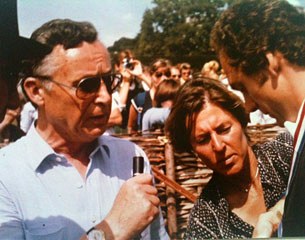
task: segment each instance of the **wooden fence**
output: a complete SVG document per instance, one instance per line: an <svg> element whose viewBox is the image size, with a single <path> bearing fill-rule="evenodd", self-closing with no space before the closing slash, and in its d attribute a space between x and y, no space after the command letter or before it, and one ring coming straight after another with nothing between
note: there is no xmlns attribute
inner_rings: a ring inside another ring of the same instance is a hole
<svg viewBox="0 0 305 240"><path fill-rule="evenodd" d="M171 145L161 131L152 133L131 135L116 135L117 137L129 140L139 145L146 152L151 164L153 173L156 179L156 184L161 202L161 208L165 221L168 233L172 239L181 239L186 228L190 211L193 206L195 201L208 182L213 172L205 166L200 159L196 158L192 153L175 153ZM265 142L273 138L284 129L272 124L270 125L258 125L247 127L247 133L252 144ZM9 144L8 140L0 143L0 148Z"/></svg>

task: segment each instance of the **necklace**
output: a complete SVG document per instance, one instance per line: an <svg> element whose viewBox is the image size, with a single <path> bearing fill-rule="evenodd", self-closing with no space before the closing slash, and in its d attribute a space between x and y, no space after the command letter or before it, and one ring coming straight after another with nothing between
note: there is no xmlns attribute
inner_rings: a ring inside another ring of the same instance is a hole
<svg viewBox="0 0 305 240"><path fill-rule="evenodd" d="M255 176L254 174L254 176L250 183L249 183L244 187L232 182L231 183L225 182L225 184L220 184L220 185L223 190L223 191L228 193L228 191L231 192L229 189L233 189L232 188L239 191L239 192L248 193L251 187L251 186L258 176L259 174L259 169L257 165ZM223 182L223 180L220 176L219 181ZM228 188L226 186L227 184Z"/></svg>

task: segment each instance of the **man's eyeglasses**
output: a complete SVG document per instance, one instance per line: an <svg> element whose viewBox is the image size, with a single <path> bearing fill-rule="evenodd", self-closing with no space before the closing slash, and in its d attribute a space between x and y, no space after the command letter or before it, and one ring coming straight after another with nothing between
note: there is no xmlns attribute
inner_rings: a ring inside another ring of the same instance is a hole
<svg viewBox="0 0 305 240"><path fill-rule="evenodd" d="M105 74L98 76L85 78L79 81L77 85L78 86L69 86L65 84L56 81L51 78L52 77L46 76L33 76L35 77L43 80L50 81L62 86L72 89L74 89L76 93L76 96L81 99L85 99L89 98L93 96L99 91L101 84L105 84L106 87L109 94L113 94L112 93L118 86L121 83L122 79L122 75L120 74L116 74L110 73L112 74Z"/></svg>
<svg viewBox="0 0 305 240"><path fill-rule="evenodd" d="M165 76L169 78L171 75L172 74L168 71L164 71L166 72L156 72L155 75L158 79L159 78L163 76Z"/></svg>

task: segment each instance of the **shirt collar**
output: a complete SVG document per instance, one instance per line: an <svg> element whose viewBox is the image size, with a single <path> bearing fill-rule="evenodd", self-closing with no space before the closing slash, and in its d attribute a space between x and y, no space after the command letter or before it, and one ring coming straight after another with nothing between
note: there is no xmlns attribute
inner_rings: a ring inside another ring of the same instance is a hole
<svg viewBox="0 0 305 240"><path fill-rule="evenodd" d="M36 171L37 169L46 158L51 155L54 155L55 153L53 149L50 146L40 135L37 131L34 124L33 123L27 134L27 139L26 143L28 151L32 151L34 148L37 151L29 153L29 156L31 156L30 167L31 165L32 169Z"/></svg>
<svg viewBox="0 0 305 240"><path fill-rule="evenodd" d="M56 153L51 147L41 136L36 129L34 124L33 124L27 134L27 138L26 145L27 143L27 148L30 152L33 149L37 149L37 151L29 153L31 157L30 166L31 164L32 169L36 171L39 166L46 160L51 158L53 160L52 156L57 156L64 157L61 155ZM102 136L97 139L97 145L96 147L89 156L91 159L100 151L102 154L103 152L107 154L108 158L110 157L110 149L108 145L107 147L107 141L105 141L105 138L106 137Z"/></svg>
<svg viewBox="0 0 305 240"><path fill-rule="evenodd" d="M294 136L297 126L297 124L299 121L301 116L301 112L304 104L305 104L305 99L304 99L302 104L299 110L297 120L296 122L286 121L284 123L285 128L289 131L292 136Z"/></svg>
<svg viewBox="0 0 305 240"><path fill-rule="evenodd" d="M108 155L106 156L110 157L110 149L108 145L107 146L107 141L104 140L107 138L109 138L103 135L102 136L98 138L98 144L97 148L91 153L94 154L98 149L102 149L100 150L104 149L104 152Z"/></svg>

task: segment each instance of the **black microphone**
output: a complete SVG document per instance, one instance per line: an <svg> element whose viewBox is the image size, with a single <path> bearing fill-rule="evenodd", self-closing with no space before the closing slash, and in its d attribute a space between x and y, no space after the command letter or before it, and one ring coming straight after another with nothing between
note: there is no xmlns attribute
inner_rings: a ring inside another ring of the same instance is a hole
<svg viewBox="0 0 305 240"><path fill-rule="evenodd" d="M134 156L133 159L133 176L136 176L142 173L143 173L144 169L144 158L141 156Z"/></svg>
<svg viewBox="0 0 305 240"><path fill-rule="evenodd" d="M133 159L133 177L134 177L142 173L143 173L144 169L144 158L141 156L134 156ZM136 236L132 239L135 240L140 240L141 238L141 234L140 234Z"/></svg>

